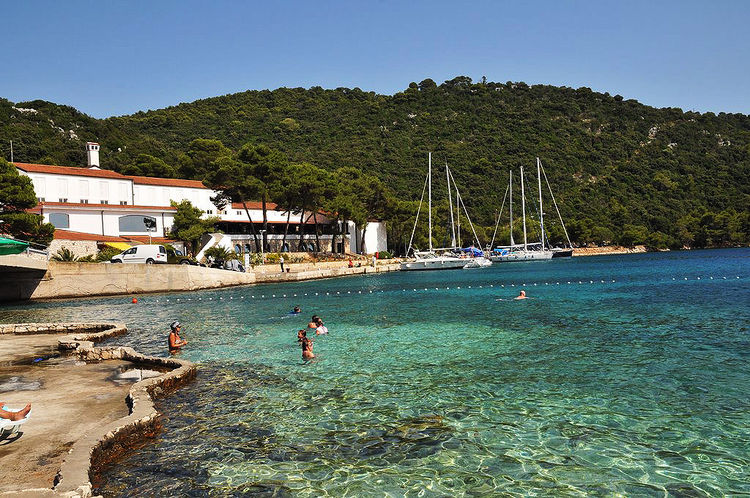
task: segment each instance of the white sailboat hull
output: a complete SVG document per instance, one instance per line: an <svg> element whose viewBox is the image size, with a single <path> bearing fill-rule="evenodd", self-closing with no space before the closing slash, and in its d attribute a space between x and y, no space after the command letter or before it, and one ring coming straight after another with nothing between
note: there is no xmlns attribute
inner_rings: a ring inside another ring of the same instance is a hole
<svg viewBox="0 0 750 498"><path fill-rule="evenodd" d="M414 271L437 270L459 269L463 268L468 264L469 260L465 259L448 257L435 257L437 258L423 259L418 259L415 261L401 263L401 271Z"/></svg>
<svg viewBox="0 0 750 498"><path fill-rule="evenodd" d="M553 252L548 250L541 250L527 251L521 250L519 251L515 251L504 254L493 256L490 258L492 262L508 262L531 261L551 260L553 256Z"/></svg>
<svg viewBox="0 0 750 498"><path fill-rule="evenodd" d="M476 257L471 259L470 259L466 266L464 267L465 269L478 268L488 267L492 265L492 261L490 259L483 257Z"/></svg>

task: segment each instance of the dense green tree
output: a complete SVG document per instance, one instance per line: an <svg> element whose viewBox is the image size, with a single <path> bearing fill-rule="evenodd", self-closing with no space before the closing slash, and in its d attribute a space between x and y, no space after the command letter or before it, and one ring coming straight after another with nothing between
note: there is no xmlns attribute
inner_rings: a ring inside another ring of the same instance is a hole
<svg viewBox="0 0 750 498"><path fill-rule="evenodd" d="M123 167L120 172L127 175L144 176L168 178L173 178L177 176L177 172L175 168L169 165L161 159L155 157L147 154L139 154L136 158L134 162Z"/></svg>
<svg viewBox="0 0 750 498"><path fill-rule="evenodd" d="M46 246L52 241L55 229L53 225L43 222L43 216L26 212L37 205L37 198L30 178L19 174L17 168L0 157L0 234L6 234L22 240Z"/></svg>
<svg viewBox="0 0 750 498"><path fill-rule="evenodd" d="M202 236L215 230L214 225L219 220L217 217L201 218L202 212L199 208L195 207L188 200L184 200L179 203L172 201L171 205L176 208L172 226L170 231L170 235L175 238L186 242L190 244L193 254L197 253L197 246Z"/></svg>
<svg viewBox="0 0 750 498"><path fill-rule="evenodd" d="M262 207L263 226L262 239L263 246L267 252L269 249L267 236L268 232L267 206L275 183L281 178L288 163L284 155L279 152L265 145L255 145L247 143L238 151L237 158L243 165L243 174L254 178L257 189L251 198L260 199Z"/></svg>
<svg viewBox="0 0 750 498"><path fill-rule="evenodd" d="M247 201L259 198L263 193L266 187L261 181L251 175L252 165L228 156L222 156L209 165L204 181L206 185L218 192L218 196L214 199L214 203L221 209L232 201L241 203L248 219L255 244L256 251L260 251L261 247L252 217L247 206Z"/></svg>

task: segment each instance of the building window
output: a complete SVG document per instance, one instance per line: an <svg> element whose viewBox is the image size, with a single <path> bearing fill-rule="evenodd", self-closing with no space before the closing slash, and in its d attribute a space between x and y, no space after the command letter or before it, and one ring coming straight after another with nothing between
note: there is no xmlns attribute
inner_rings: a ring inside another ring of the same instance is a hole
<svg viewBox="0 0 750 498"><path fill-rule="evenodd" d="M108 200L101 200L101 202L100 203L104 205L105 205L109 204Z"/></svg>
<svg viewBox="0 0 750 498"><path fill-rule="evenodd" d="M50 213L49 218L49 222L55 226L55 228L69 228L69 215L62 213Z"/></svg>
<svg viewBox="0 0 750 498"><path fill-rule="evenodd" d="M59 202L62 203L67 203L68 201L68 199L66 198L59 198Z"/></svg>
<svg viewBox="0 0 750 498"><path fill-rule="evenodd" d="M236 211L237 216L238 215L242 215L242 211L238 211L240 210Z"/></svg>
<svg viewBox="0 0 750 498"><path fill-rule="evenodd" d="M82 204L87 204L89 203L88 199L81 199L80 202Z"/></svg>
<svg viewBox="0 0 750 498"><path fill-rule="evenodd" d="M210 209L205 211L207 215L208 214L213 214L213 210Z"/></svg>
<svg viewBox="0 0 750 498"><path fill-rule="evenodd" d="M126 201L120 201L120 205L128 205L128 202Z"/></svg>
<svg viewBox="0 0 750 498"><path fill-rule="evenodd" d="M126 215L119 218L119 228L120 232L139 233L148 233L148 232L145 220L148 219L155 227L156 219L152 217L140 215Z"/></svg>
<svg viewBox="0 0 750 498"><path fill-rule="evenodd" d="M38 202L45 202L45 198L43 197L38 197Z"/></svg>

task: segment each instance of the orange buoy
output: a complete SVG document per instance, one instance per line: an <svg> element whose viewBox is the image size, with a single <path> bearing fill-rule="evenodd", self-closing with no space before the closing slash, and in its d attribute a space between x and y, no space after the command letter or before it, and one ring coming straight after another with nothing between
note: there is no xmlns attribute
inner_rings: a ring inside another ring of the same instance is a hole
<svg viewBox="0 0 750 498"><path fill-rule="evenodd" d="M133 304L137 304L138 302L137 298L133 297L135 298L132 298L132 302Z"/></svg>

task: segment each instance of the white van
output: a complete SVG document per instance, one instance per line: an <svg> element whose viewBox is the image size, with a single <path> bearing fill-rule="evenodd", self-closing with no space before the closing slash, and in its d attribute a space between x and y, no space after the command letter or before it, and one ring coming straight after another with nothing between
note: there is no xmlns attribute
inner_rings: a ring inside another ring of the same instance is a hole
<svg viewBox="0 0 750 498"><path fill-rule="evenodd" d="M111 263L144 263L148 264L161 263L167 264L167 252L165 247L161 245L137 245L111 258Z"/></svg>

